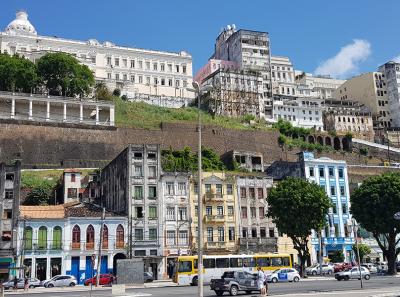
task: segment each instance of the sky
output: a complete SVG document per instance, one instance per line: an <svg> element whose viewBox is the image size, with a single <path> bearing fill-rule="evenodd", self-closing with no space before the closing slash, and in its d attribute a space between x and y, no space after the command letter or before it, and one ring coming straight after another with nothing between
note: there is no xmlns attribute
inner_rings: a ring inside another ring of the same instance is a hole
<svg viewBox="0 0 400 297"><path fill-rule="evenodd" d="M399 22L400 0L304 0L300 1L292 0L281 1L271 0L204 0L200 1L184 0L113 0L0 0L0 28L1 32L15 17L15 11L22 9L28 12L30 21L35 27L39 35L52 36L81 40L96 39L100 41L110 41L119 45L158 50L178 52L184 50L192 54L194 73L204 64L213 53L215 40L222 28L229 24L235 24L237 28L268 32L270 36L272 55L288 56L296 69L316 74L328 74L340 78L348 78L363 72L376 71L378 66L390 60L397 59L400 63L400 27Z"/></svg>

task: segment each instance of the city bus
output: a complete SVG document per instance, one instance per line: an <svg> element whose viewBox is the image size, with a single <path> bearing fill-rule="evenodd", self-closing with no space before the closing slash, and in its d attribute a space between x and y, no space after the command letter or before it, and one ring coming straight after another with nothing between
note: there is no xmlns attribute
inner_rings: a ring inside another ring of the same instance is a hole
<svg viewBox="0 0 400 297"><path fill-rule="evenodd" d="M289 254L270 253L266 254L240 255L203 255L203 277L204 283L209 283L211 279L220 278L225 271L232 271L237 270L255 273L259 265L264 271L273 271L282 268L292 268L292 262ZM178 257L174 275L173 281L179 285L197 285L198 281L198 255L194 256L182 256Z"/></svg>

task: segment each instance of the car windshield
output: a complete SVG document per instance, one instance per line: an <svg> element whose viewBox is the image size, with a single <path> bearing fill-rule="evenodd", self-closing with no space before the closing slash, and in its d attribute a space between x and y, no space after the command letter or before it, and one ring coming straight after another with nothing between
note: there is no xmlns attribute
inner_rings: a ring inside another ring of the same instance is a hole
<svg viewBox="0 0 400 297"><path fill-rule="evenodd" d="M276 269L278 270L273 271L273 273L278 273L282 270L280 269Z"/></svg>

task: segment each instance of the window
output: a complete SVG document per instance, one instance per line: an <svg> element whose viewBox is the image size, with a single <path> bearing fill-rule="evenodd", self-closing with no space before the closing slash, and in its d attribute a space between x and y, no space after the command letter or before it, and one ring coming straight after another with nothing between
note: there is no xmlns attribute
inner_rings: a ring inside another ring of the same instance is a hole
<svg viewBox="0 0 400 297"><path fill-rule="evenodd" d="M62 246L62 230L60 226L55 226L53 230L53 236L52 249L61 250Z"/></svg>
<svg viewBox="0 0 400 297"><path fill-rule="evenodd" d="M182 65L182 71L185 75L186 73L186 69L187 69L186 65Z"/></svg>
<svg viewBox="0 0 400 297"><path fill-rule="evenodd" d="M137 206L136 208L135 206L135 211L134 216L136 219L140 219L144 217L143 214L143 207L141 206Z"/></svg>
<svg viewBox="0 0 400 297"><path fill-rule="evenodd" d="M232 195L233 193L233 185L231 184L227 184L226 187L226 191L227 195Z"/></svg>
<svg viewBox="0 0 400 297"><path fill-rule="evenodd" d="M204 268L215 268L215 259L204 259L203 262Z"/></svg>
<svg viewBox="0 0 400 297"><path fill-rule="evenodd" d="M331 196L334 196L335 194L335 186L330 186L330 192Z"/></svg>
<svg viewBox="0 0 400 297"><path fill-rule="evenodd" d="M158 69L158 65L155 61L155 63L153 63L153 71L157 71Z"/></svg>
<svg viewBox="0 0 400 297"><path fill-rule="evenodd" d="M224 242L225 240L225 232L224 227L218 227L218 241L220 242Z"/></svg>
<svg viewBox="0 0 400 297"><path fill-rule="evenodd" d="M206 206L206 215L212 215L212 206Z"/></svg>
<svg viewBox="0 0 400 297"><path fill-rule="evenodd" d="M123 248L124 246L124 229L122 225L121 224L117 226L116 233L116 248Z"/></svg>
<svg viewBox="0 0 400 297"><path fill-rule="evenodd" d="M71 174L71 182L76 182L76 175L75 174Z"/></svg>
<svg viewBox="0 0 400 297"><path fill-rule="evenodd" d="M175 81L176 87L179 87L180 83L179 84L179 80L177 80Z"/></svg>
<svg viewBox="0 0 400 297"><path fill-rule="evenodd" d="M156 166L148 166L149 174L149 178L156 178Z"/></svg>
<svg viewBox="0 0 400 297"><path fill-rule="evenodd" d="M78 197L78 193L77 188L68 188L67 191L67 197L70 198L76 198Z"/></svg>
<svg viewBox="0 0 400 297"><path fill-rule="evenodd" d="M136 230L135 228L135 240L143 241L144 237L143 233L143 229L141 229L137 228Z"/></svg>
<svg viewBox="0 0 400 297"><path fill-rule="evenodd" d="M142 177L143 175L143 170L142 165L134 165L134 177Z"/></svg>
<svg viewBox="0 0 400 297"><path fill-rule="evenodd" d="M111 64L111 57L107 57L107 65L110 66Z"/></svg>
<svg viewBox="0 0 400 297"><path fill-rule="evenodd" d="M170 88L173 84L172 79L168 79L168 86L170 86Z"/></svg>
<svg viewBox="0 0 400 297"><path fill-rule="evenodd" d="M179 261L178 270L178 272L192 272L192 261ZM203 262L204 265L204 260ZM207 259L203 259L205 260Z"/></svg>
<svg viewBox="0 0 400 297"><path fill-rule="evenodd" d="M178 182L178 194L182 195L186 195L186 183L184 182Z"/></svg>
<svg viewBox="0 0 400 297"><path fill-rule="evenodd" d="M217 258L216 261L216 268L229 268L229 258Z"/></svg>
<svg viewBox="0 0 400 297"><path fill-rule="evenodd" d="M234 214L234 207L232 206L228 206L228 216L233 216Z"/></svg>
<svg viewBox="0 0 400 297"><path fill-rule="evenodd" d="M333 214L337 214L337 207L335 202L332 206L332 210Z"/></svg>
<svg viewBox="0 0 400 297"><path fill-rule="evenodd" d="M143 156L141 152L134 152L134 154L133 154L135 159L142 159Z"/></svg>
<svg viewBox="0 0 400 297"><path fill-rule="evenodd" d="M127 67L127 59L122 59L123 65L125 67Z"/></svg>
<svg viewBox="0 0 400 297"><path fill-rule="evenodd" d="M174 182L167 182L166 185L166 189L167 195L173 195L175 194L174 191L175 193L174 188Z"/></svg>
<svg viewBox="0 0 400 297"><path fill-rule="evenodd" d="M342 184L340 187L340 194L341 196L345 196L345 188Z"/></svg>
<svg viewBox="0 0 400 297"><path fill-rule="evenodd" d="M229 227L228 232L228 237L229 241L234 241L235 239L235 228L233 227Z"/></svg>
<svg viewBox="0 0 400 297"><path fill-rule="evenodd" d="M162 63L160 65L160 70L164 72L165 70L165 65L166 64Z"/></svg>
<svg viewBox="0 0 400 297"><path fill-rule="evenodd" d="M150 70L150 63L151 62L147 61L145 63L146 70Z"/></svg>
<svg viewBox="0 0 400 297"><path fill-rule="evenodd" d="M310 177L314 177L314 168L313 167L309 167L309 175Z"/></svg>
<svg viewBox="0 0 400 297"><path fill-rule="evenodd" d="M130 62L130 66L131 68L135 68L135 60L131 60Z"/></svg>
<svg viewBox="0 0 400 297"><path fill-rule="evenodd" d="M91 225L89 225L86 230L86 248L89 249L93 249L94 247L95 238L95 234L94 227Z"/></svg>
<svg viewBox="0 0 400 297"><path fill-rule="evenodd" d="M245 257L247 258L243 258L243 267L256 267L256 262L254 258L252 257Z"/></svg>
<svg viewBox="0 0 400 297"><path fill-rule="evenodd" d="M127 81L128 77L127 79L127 74L123 74L123 80L126 81Z"/></svg>
<svg viewBox="0 0 400 297"><path fill-rule="evenodd" d="M12 219L12 209L5 209L3 213L3 219Z"/></svg>
<svg viewBox="0 0 400 297"><path fill-rule="evenodd" d="M135 75L131 75L130 78L131 82L133 82L134 84L135 80Z"/></svg>
<svg viewBox="0 0 400 297"><path fill-rule="evenodd" d="M155 228L149 228L149 240L157 240L157 229Z"/></svg>
<svg viewBox="0 0 400 297"><path fill-rule="evenodd" d="M259 266L266 267L270 266L270 259L267 257L261 257L257 258L257 265Z"/></svg>
<svg viewBox="0 0 400 297"><path fill-rule="evenodd" d="M241 198L246 198L246 188L245 187L241 187L240 190L240 194Z"/></svg>
<svg viewBox="0 0 400 297"><path fill-rule="evenodd" d="M252 228L251 231L252 238L256 238L257 236L257 229L256 228Z"/></svg>
<svg viewBox="0 0 400 297"><path fill-rule="evenodd" d="M80 249L81 235L80 227L77 225L75 225L72 230L72 249Z"/></svg>
<svg viewBox="0 0 400 297"><path fill-rule="evenodd" d="M11 241L12 235L11 231L2 231L2 241Z"/></svg>
<svg viewBox="0 0 400 297"><path fill-rule="evenodd" d="M170 220L174 221L175 219L175 208L173 207L167 207L166 212L166 219L172 221Z"/></svg>
<svg viewBox="0 0 400 297"><path fill-rule="evenodd" d="M209 242L213 242L213 228L211 227L207 227L207 241Z"/></svg>
<svg viewBox="0 0 400 297"><path fill-rule="evenodd" d="M222 197L222 184L216 184L216 193L218 197Z"/></svg>
<svg viewBox="0 0 400 297"><path fill-rule="evenodd" d="M319 169L319 175L320 177L324 177L324 169L325 168L321 167Z"/></svg>
<svg viewBox="0 0 400 297"><path fill-rule="evenodd" d="M146 250L135 250L134 252L134 256L142 257L146 256Z"/></svg>
<svg viewBox="0 0 400 297"><path fill-rule="evenodd" d="M339 168L338 171L339 178L343 178L344 176L343 172L343 168Z"/></svg>
<svg viewBox="0 0 400 297"><path fill-rule="evenodd" d="M195 216L198 217L198 206L195 206Z"/></svg>
<svg viewBox="0 0 400 297"><path fill-rule="evenodd" d="M157 197L157 190L156 186L149 186L148 189L149 193L148 194L148 198L151 199L156 199Z"/></svg>
<svg viewBox="0 0 400 297"><path fill-rule="evenodd" d="M141 186L134 186L134 199L143 199L143 187Z"/></svg>
<svg viewBox="0 0 400 297"><path fill-rule="evenodd" d="M241 207L242 219L247 219L247 207Z"/></svg>
<svg viewBox="0 0 400 297"><path fill-rule="evenodd" d="M138 78L139 85L140 84L144 83L143 82L143 76L139 75Z"/></svg>
<svg viewBox="0 0 400 297"><path fill-rule="evenodd" d="M329 167L328 169L329 173L329 177L332 177L330 178L334 177L334 168L333 167Z"/></svg>
<svg viewBox="0 0 400 297"><path fill-rule="evenodd" d="M154 85L158 85L158 78L154 78L153 81L154 81Z"/></svg>
<svg viewBox="0 0 400 297"><path fill-rule="evenodd" d="M172 72L172 64L168 64L167 67L168 65L168 71L171 72Z"/></svg>
<svg viewBox="0 0 400 297"><path fill-rule="evenodd" d="M179 73L179 69L180 69L179 65L175 65L176 71L177 72Z"/></svg>
<svg viewBox="0 0 400 297"><path fill-rule="evenodd" d="M188 232L186 231L179 231L178 237L179 241L180 242L178 242L180 246L184 246L188 244Z"/></svg>
<svg viewBox="0 0 400 297"><path fill-rule="evenodd" d="M150 256L157 256L157 250L152 250L154 249L150 250Z"/></svg>
<svg viewBox="0 0 400 297"><path fill-rule="evenodd" d="M217 215L219 216L223 216L224 215L224 211L223 206L217 206Z"/></svg>
<svg viewBox="0 0 400 297"><path fill-rule="evenodd" d="M254 207L250 207L251 217L252 218L256 218L256 208Z"/></svg>
<svg viewBox="0 0 400 297"><path fill-rule="evenodd" d="M9 189L6 189L5 192L5 199L13 199L14 195L13 194L13 190Z"/></svg>
<svg viewBox="0 0 400 297"><path fill-rule="evenodd" d="M257 188L258 198L259 199L264 199L264 193L263 188Z"/></svg>
<svg viewBox="0 0 400 297"><path fill-rule="evenodd" d="M266 238L266 228L265 227L261 227L260 230L260 237L262 238Z"/></svg>
<svg viewBox="0 0 400 297"><path fill-rule="evenodd" d="M149 216L148 214L149 219L156 219L157 217L157 207L155 206L149 206Z"/></svg>
<svg viewBox="0 0 400 297"><path fill-rule="evenodd" d="M249 194L250 198L254 199L255 197L255 188L249 188Z"/></svg>
<svg viewBox="0 0 400 297"><path fill-rule="evenodd" d="M143 61L138 61L139 67L141 70L143 67Z"/></svg>
<svg viewBox="0 0 400 297"><path fill-rule="evenodd" d="M178 220L182 221L187 220L187 208L185 207L179 207L178 210Z"/></svg>
<svg viewBox="0 0 400 297"><path fill-rule="evenodd" d="M206 194L209 193L207 194L211 193L211 184L205 184L205 190Z"/></svg>
<svg viewBox="0 0 400 297"><path fill-rule="evenodd" d="M243 238L247 238L247 228L243 228L242 231L242 236Z"/></svg>
<svg viewBox="0 0 400 297"><path fill-rule="evenodd" d="M115 66L119 66L119 58L115 58L114 62Z"/></svg>
<svg viewBox="0 0 400 297"><path fill-rule="evenodd" d="M26 227L24 230L24 249L27 250L32 250L32 237L33 231L31 227Z"/></svg>
<svg viewBox="0 0 400 297"><path fill-rule="evenodd" d="M259 207L259 217L260 219L264 219L265 215L265 211L264 207Z"/></svg>
<svg viewBox="0 0 400 297"><path fill-rule="evenodd" d="M115 79L118 80L120 79L119 74L115 74Z"/></svg>
<svg viewBox="0 0 400 297"><path fill-rule="evenodd" d="M275 237L275 228L269 228L269 237Z"/></svg>
<svg viewBox="0 0 400 297"><path fill-rule="evenodd" d="M343 214L347 214L348 213L347 208L347 204L346 203L342 203L342 212Z"/></svg>

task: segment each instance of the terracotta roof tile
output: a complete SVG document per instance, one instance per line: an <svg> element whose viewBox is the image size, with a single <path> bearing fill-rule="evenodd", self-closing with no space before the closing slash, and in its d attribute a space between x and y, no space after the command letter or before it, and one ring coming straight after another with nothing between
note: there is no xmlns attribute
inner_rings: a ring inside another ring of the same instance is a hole
<svg viewBox="0 0 400 297"><path fill-rule="evenodd" d="M56 205L54 206L20 206L20 216L22 217L34 219L55 219L64 218L65 209L63 205Z"/></svg>

